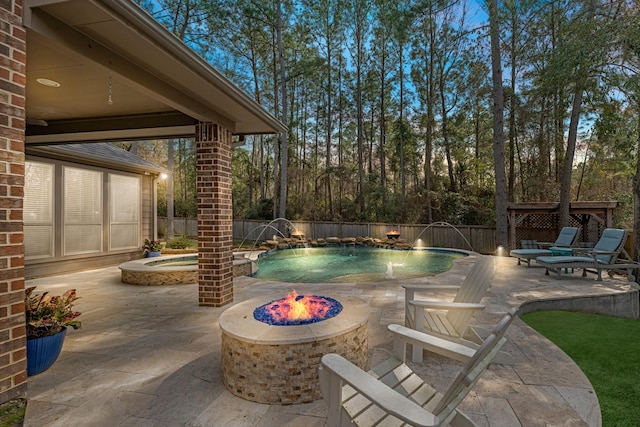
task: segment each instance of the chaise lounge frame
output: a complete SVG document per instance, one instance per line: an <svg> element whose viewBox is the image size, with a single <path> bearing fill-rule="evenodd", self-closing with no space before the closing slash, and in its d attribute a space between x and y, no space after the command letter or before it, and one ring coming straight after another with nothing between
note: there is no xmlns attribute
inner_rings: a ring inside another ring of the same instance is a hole
<svg viewBox="0 0 640 427"><path fill-rule="evenodd" d="M544 256L536 258L536 263L546 268L545 274L548 276L550 271L555 272L560 279L562 275L562 269L582 269L582 277L586 277L588 269L594 269L597 275L597 281L602 281L602 271L608 271L611 278L615 270L627 270L628 281L635 281L634 270L640 268L640 265L631 260L618 258L622 252L628 258L624 246L628 232L622 229L614 229L608 228L603 231L602 236L592 249L586 249L574 248L575 255L567 256Z"/></svg>
<svg viewBox="0 0 640 427"><path fill-rule="evenodd" d="M527 261L527 266L529 269L531 261L541 256L552 256L552 248L565 248L572 247L577 239L579 230L579 227L563 227L554 243L548 242L537 242L537 248L529 248L515 249L510 251L509 256L518 258L518 265L521 265L521 260Z"/></svg>

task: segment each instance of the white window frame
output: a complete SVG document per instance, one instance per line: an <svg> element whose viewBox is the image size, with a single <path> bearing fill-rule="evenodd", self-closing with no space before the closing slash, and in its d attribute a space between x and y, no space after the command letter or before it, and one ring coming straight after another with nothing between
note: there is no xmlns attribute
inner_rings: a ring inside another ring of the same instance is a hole
<svg viewBox="0 0 640 427"><path fill-rule="evenodd" d="M23 217L25 240L25 260L41 259L54 257L55 228L54 230L55 219L55 164L28 160L25 163L25 204L23 207ZM50 217L46 220L41 220L33 219L29 216L27 203L29 191L28 170L32 165L35 167L41 167L49 170L49 181L47 186L40 185L36 188L42 191L45 190L48 192L48 197ZM35 229L35 227L41 228L45 227L49 229L49 248L47 254L29 255L27 251L28 247L28 243L29 229Z"/></svg>
<svg viewBox="0 0 640 427"><path fill-rule="evenodd" d="M62 218L63 227L62 238L62 244L63 256L98 253L103 252L104 210L104 197L103 172L92 169L63 165L62 172L62 199L63 203ZM67 210L70 203L67 196L68 175L70 171L78 171L82 173L93 174L97 176L99 184L98 195L93 195L93 199L98 200L97 208L100 210L96 215L96 219L92 221L79 222L68 222L67 214ZM78 250L72 251L68 250L67 245L67 238L70 234L70 228L74 226L88 226L97 227L99 231L96 236L90 237L96 239L97 249Z"/></svg>
<svg viewBox="0 0 640 427"><path fill-rule="evenodd" d="M109 187L108 203L109 209L109 250L112 251L132 249L136 249L141 247L140 238L140 233L142 221L142 181L140 176L136 175L129 175L114 173L108 173ZM114 209L117 204L116 199L120 191L114 187L114 179L123 178L135 183L136 194L135 197L136 204L135 209L135 220L124 220L117 221L114 214ZM134 237L135 236L134 242L128 246L115 246L113 231L119 225L135 225Z"/></svg>

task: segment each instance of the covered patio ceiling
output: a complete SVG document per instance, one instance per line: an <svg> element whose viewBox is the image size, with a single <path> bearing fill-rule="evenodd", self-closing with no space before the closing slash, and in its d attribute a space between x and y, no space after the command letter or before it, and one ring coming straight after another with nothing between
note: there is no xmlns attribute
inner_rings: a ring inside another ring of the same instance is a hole
<svg viewBox="0 0 640 427"><path fill-rule="evenodd" d="M227 128L235 135L274 133L286 130L285 126L180 41L131 0L24 0L23 23L27 30L26 144L40 144L181 137L193 137L197 122L214 122Z"/></svg>

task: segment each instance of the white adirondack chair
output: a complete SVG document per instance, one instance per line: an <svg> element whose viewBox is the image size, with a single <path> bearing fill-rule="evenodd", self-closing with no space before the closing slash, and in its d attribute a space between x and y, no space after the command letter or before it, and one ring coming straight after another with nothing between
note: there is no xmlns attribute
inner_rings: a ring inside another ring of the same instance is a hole
<svg viewBox="0 0 640 427"><path fill-rule="evenodd" d="M485 306L480 302L490 285L496 270L494 258L488 256L482 256L474 265L460 286L419 284L411 285L402 285L405 289L405 326L416 330L430 333L445 338L461 339L469 329L475 342L481 342L480 337L469 327L469 323L477 311L482 310ZM417 299L415 293L421 291L458 291L452 301L433 301ZM412 361L418 363L422 360L423 352L421 348L414 348L412 354Z"/></svg>
<svg viewBox="0 0 640 427"><path fill-rule="evenodd" d="M329 354L322 357L320 369L320 384L323 397L328 407L327 427L350 426L446 426L471 426L476 425L456 408L469 392L505 342L504 333L515 316L515 310L511 310L501 321L480 347L476 349L399 325L389 325L389 329L394 335L394 355L367 373L338 354ZM408 343L466 363L444 394L439 393L414 372L405 363L406 347Z"/></svg>

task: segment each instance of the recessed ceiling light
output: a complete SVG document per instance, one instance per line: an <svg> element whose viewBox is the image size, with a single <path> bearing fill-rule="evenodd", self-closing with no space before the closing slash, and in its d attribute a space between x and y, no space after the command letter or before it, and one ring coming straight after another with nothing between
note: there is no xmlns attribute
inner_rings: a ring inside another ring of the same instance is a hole
<svg viewBox="0 0 640 427"><path fill-rule="evenodd" d="M45 86L52 87L56 88L61 86L60 83L56 82L56 81L45 78L37 78L36 81L41 84Z"/></svg>

